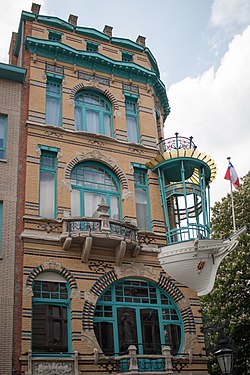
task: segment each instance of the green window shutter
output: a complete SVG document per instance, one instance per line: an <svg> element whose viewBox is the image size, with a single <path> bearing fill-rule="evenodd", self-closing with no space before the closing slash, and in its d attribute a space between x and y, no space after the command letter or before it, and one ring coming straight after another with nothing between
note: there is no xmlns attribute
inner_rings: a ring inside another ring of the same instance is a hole
<svg viewBox="0 0 250 375"><path fill-rule="evenodd" d="M6 157L6 141L7 123L7 116L1 115L0 116L0 159L5 159Z"/></svg>
<svg viewBox="0 0 250 375"><path fill-rule="evenodd" d="M41 150L40 167L40 174L39 209L39 214L41 217L52 218L56 217L56 195L57 177L57 154L56 152Z"/></svg>
<svg viewBox="0 0 250 375"><path fill-rule="evenodd" d="M62 86L62 79L48 76L47 80L46 89L46 125L61 126L62 120Z"/></svg>
<svg viewBox="0 0 250 375"><path fill-rule="evenodd" d="M148 188L147 170L138 168L134 168L134 184L136 201L136 205L137 225L138 227L143 230L152 230L151 225L150 204Z"/></svg>

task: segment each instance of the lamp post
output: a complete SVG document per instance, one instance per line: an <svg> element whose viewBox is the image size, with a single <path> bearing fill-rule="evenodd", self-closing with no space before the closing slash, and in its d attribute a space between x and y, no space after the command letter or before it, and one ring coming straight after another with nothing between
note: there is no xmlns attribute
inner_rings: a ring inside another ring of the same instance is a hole
<svg viewBox="0 0 250 375"><path fill-rule="evenodd" d="M233 350L227 347L229 345L228 344L227 340L222 340L220 341L221 349L220 349L213 354L216 356L216 357L221 371L223 375L232 375L233 363Z"/></svg>

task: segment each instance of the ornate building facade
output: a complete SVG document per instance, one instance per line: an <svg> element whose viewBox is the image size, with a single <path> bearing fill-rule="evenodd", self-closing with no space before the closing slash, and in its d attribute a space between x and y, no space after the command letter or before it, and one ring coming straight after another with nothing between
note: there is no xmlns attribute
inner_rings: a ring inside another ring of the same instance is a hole
<svg viewBox="0 0 250 375"><path fill-rule="evenodd" d="M153 160L160 160L163 125L169 111L167 95L154 57L141 36L135 41L114 37L110 26L105 26L103 32L77 25L77 16L70 15L67 22L55 17L39 15L40 6L33 3L31 12L22 11L18 33L12 36L10 62L27 70L26 86L23 98L22 152L20 158L25 189L24 205L19 205L18 214L23 217L23 228L19 227L21 241L17 246L17 265L22 264L22 290L17 301L15 315L14 372L29 375L46 374L135 374L142 372L149 374L207 374L199 301L196 293L164 272L157 258L161 247L167 244L165 212L170 201L163 202L158 174L147 167Z"/></svg>

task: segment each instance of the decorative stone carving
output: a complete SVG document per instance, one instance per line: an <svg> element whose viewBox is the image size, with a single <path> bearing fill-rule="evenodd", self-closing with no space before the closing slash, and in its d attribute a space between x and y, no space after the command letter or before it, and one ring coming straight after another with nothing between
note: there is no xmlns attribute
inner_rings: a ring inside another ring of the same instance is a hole
<svg viewBox="0 0 250 375"><path fill-rule="evenodd" d="M74 375L74 371L73 368L72 363L62 362L41 362L39 363L34 363L33 368L33 375Z"/></svg>
<svg viewBox="0 0 250 375"><path fill-rule="evenodd" d="M190 307L190 301L186 298L182 298L182 299L178 301L178 308L181 310L186 309L184 308Z"/></svg>
<svg viewBox="0 0 250 375"><path fill-rule="evenodd" d="M122 200L132 200L133 198L133 194L130 190L124 189L122 191Z"/></svg>
<svg viewBox="0 0 250 375"><path fill-rule="evenodd" d="M94 295L94 294L89 291L90 292L86 292L85 300L86 300L90 303L94 305L95 305L99 296Z"/></svg>
<svg viewBox="0 0 250 375"><path fill-rule="evenodd" d="M115 267L115 271L117 274L118 278L129 277L134 277L134 276L150 278L151 279L158 280L160 274L160 270L156 270L145 265L141 263L132 263L128 265L123 265L119 267Z"/></svg>
<svg viewBox="0 0 250 375"><path fill-rule="evenodd" d="M79 298L80 300L81 296L80 290L76 289L72 289L71 292L71 297L78 300Z"/></svg>
<svg viewBox="0 0 250 375"><path fill-rule="evenodd" d="M62 267L63 266L59 263L55 262L55 260L51 259L50 258L48 262L44 262L43 267L44 265L44 271L49 269L50 270L57 270L59 272L61 271Z"/></svg>
<svg viewBox="0 0 250 375"><path fill-rule="evenodd" d="M190 333L186 332L185 335L185 340L184 345L183 352L188 354L189 356L189 363L193 362L192 361L194 347L197 343L198 340L196 335L194 333Z"/></svg>
<svg viewBox="0 0 250 375"><path fill-rule="evenodd" d="M88 351L91 353L95 352L95 358L97 355L96 351L97 349L99 353L102 353L102 351L98 343L95 335L93 330L84 330L83 334L82 335L82 341L83 341L85 346L86 346L87 351Z"/></svg>
<svg viewBox="0 0 250 375"><path fill-rule="evenodd" d="M61 189L67 191L71 191L71 184L69 180L63 179L62 179L60 183L60 185Z"/></svg>

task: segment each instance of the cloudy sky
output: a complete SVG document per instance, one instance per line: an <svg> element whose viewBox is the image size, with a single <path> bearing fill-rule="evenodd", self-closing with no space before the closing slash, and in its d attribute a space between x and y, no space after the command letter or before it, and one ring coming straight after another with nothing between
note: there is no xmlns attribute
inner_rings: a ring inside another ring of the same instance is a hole
<svg viewBox="0 0 250 375"><path fill-rule="evenodd" d="M184 136L193 136L198 149L212 156L216 161L218 168L218 174L211 186L212 203L222 198L229 190L228 182L223 179L227 166L227 157L230 156L239 176L244 176L250 169L250 87L250 0L154 0L77 0L36 0L41 6L40 14L54 15L67 21L69 14L78 15L78 25L92 27L102 31L105 24L113 26L113 36L136 40L138 35L146 36L146 43L156 58L161 72L161 77L166 86L172 112L165 121L166 137L171 137L176 132ZM11 0L7 5L3 0L0 4L1 21L0 26L0 62L8 62L8 51L11 32L17 31L22 9L30 12L32 0Z"/></svg>

